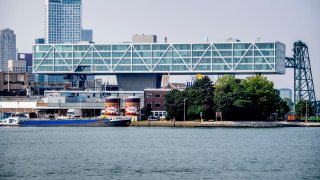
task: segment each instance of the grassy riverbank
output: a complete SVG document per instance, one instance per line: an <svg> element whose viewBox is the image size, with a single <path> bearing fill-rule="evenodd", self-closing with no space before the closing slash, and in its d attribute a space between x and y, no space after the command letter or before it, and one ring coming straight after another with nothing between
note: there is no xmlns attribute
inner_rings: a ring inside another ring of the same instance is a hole
<svg viewBox="0 0 320 180"><path fill-rule="evenodd" d="M320 127L320 123L291 122L281 121L203 121L205 122L197 121L144 121L133 121L130 126L143 127L197 127L219 127L242 128L240 127L247 128L264 128L283 127Z"/></svg>

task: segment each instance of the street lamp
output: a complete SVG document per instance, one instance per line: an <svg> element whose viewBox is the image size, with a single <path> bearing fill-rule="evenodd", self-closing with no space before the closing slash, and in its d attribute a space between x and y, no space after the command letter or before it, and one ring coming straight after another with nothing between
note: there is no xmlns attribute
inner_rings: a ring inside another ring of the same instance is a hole
<svg viewBox="0 0 320 180"><path fill-rule="evenodd" d="M18 113L18 109L20 113L19 100L18 102L16 110L17 115Z"/></svg>
<svg viewBox="0 0 320 180"><path fill-rule="evenodd" d="M301 112L300 110L300 116L302 117L303 116L302 107L303 105L301 101L300 108Z"/></svg>
<svg viewBox="0 0 320 180"><path fill-rule="evenodd" d="M10 72L8 67L8 93L10 89Z"/></svg>
<svg viewBox="0 0 320 180"><path fill-rule="evenodd" d="M58 116L60 116L60 97L58 100Z"/></svg>
<svg viewBox="0 0 320 180"><path fill-rule="evenodd" d="M316 108L316 118L318 123L318 116L319 112L318 111L319 107L318 103L320 102L316 102L315 104Z"/></svg>
<svg viewBox="0 0 320 180"><path fill-rule="evenodd" d="M82 98L80 96L79 100L80 98L80 115L82 118Z"/></svg>
<svg viewBox="0 0 320 180"><path fill-rule="evenodd" d="M305 122L307 122L307 114L308 108L307 110L308 105L306 100L306 109L305 118Z"/></svg>
<svg viewBox="0 0 320 180"><path fill-rule="evenodd" d="M187 98L184 98L184 122L185 120L185 102Z"/></svg>
<svg viewBox="0 0 320 180"><path fill-rule="evenodd" d="M319 108L318 101L316 104L317 113L317 117L316 115L317 119L317 123L318 121L318 117L319 111L318 113Z"/></svg>

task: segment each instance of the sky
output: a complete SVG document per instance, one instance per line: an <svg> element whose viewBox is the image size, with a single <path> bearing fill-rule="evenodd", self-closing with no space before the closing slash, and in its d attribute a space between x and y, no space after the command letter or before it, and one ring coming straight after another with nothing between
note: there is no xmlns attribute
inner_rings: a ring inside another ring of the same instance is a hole
<svg viewBox="0 0 320 180"><path fill-rule="evenodd" d="M286 57L292 57L293 43L298 40L302 40L308 45L317 100L320 100L320 0L314 0L219 0L118 0L114 1L98 0L82 0L82 22L83 28L93 29L93 40L97 43L114 43L131 41L131 36L136 33L141 34L156 34L158 37L158 42L164 42L164 37L168 37L168 42L181 42L185 43L198 42L204 42L206 34L210 42L222 42L229 38L234 38L249 42L253 42L258 38L262 41L280 41L286 45ZM8 28L13 29L17 37L17 47L19 52L31 52L33 42L35 38L43 37L44 31L44 0L0 0L0 29ZM293 89L293 70L288 68L285 75L268 75L268 79L273 81L276 88L289 88ZM190 76L176 76L171 79L172 82L176 81L185 82L191 80ZM212 80L216 80L217 76L211 76Z"/></svg>

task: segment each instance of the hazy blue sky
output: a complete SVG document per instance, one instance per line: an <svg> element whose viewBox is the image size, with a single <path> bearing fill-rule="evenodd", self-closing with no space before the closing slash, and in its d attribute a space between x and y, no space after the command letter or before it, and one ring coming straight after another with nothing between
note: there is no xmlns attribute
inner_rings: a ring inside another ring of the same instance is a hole
<svg viewBox="0 0 320 180"><path fill-rule="evenodd" d="M292 56L293 41L302 40L306 42L309 47L316 94L317 98L320 99L320 0L223 0L219 1L209 0L116 0L112 1L102 0L82 0L83 4L82 6L83 28L90 28L94 30L94 41L97 43L111 43L127 41L131 41L131 36L136 33L143 34L154 34L158 35L158 41L163 42L166 35L169 42L204 42L205 35L208 35L210 41L222 41L230 37L239 39L242 41L255 41L256 38L260 37L262 41L279 41L286 44L286 52L287 56ZM6 28L10 28L14 30L17 36L17 47L20 52L31 52L32 44L35 38L43 37L43 16L44 12L43 8L44 0L0 0L0 29ZM269 79L274 81L277 88L293 87L293 71L288 69L286 75L276 75L268 76ZM187 77L174 79L185 82Z"/></svg>

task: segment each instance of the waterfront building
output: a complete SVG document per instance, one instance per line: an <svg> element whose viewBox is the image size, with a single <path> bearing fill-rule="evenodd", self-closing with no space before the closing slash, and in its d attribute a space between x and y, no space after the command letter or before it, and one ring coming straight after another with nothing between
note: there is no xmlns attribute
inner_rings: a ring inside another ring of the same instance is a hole
<svg viewBox="0 0 320 180"><path fill-rule="evenodd" d="M30 84L31 84L35 82L36 77L39 77L35 75L37 74L32 73L32 66L29 66L27 69L28 74L29 72L29 76Z"/></svg>
<svg viewBox="0 0 320 180"><path fill-rule="evenodd" d="M6 71L7 69L8 64L8 60L16 60L16 52L17 54L16 45L16 36L14 33L14 31L8 28L1 30L0 35L0 72Z"/></svg>
<svg viewBox="0 0 320 180"><path fill-rule="evenodd" d="M44 91L47 90L62 90L66 89L83 90L85 89L85 85L87 81L91 81L95 78L94 77L93 75L85 76L86 77L78 76L74 77L74 75L62 74L39 74L33 73L34 77L30 76L30 80L33 93L39 95L43 95ZM31 82L31 78L33 78L33 82Z"/></svg>
<svg viewBox="0 0 320 180"><path fill-rule="evenodd" d="M187 88L187 86L188 88L187 83L170 83L168 84L164 86L163 85L163 89L172 89L183 90Z"/></svg>
<svg viewBox="0 0 320 180"><path fill-rule="evenodd" d="M11 114L22 113L27 114L25 113L30 113L35 114L36 112L37 103L38 99L35 97L32 98L23 96L0 96L0 118L3 117L10 117ZM33 116L28 116L31 117L35 117Z"/></svg>
<svg viewBox="0 0 320 180"><path fill-rule="evenodd" d="M9 60L8 63L8 71L15 73L25 73L26 71L26 61L24 60Z"/></svg>
<svg viewBox="0 0 320 180"><path fill-rule="evenodd" d="M44 22L45 26L44 30L45 32L45 39L46 43L50 44L54 44L56 43L60 44L67 43L77 43L81 41L82 16L82 9L81 0L45 0L44 10L45 10L45 18Z"/></svg>
<svg viewBox="0 0 320 180"><path fill-rule="evenodd" d="M24 95L26 94L26 90L29 85L29 75L28 73L16 72L17 73L9 72L0 72L0 96L5 95L15 94L20 95ZM9 93L4 93L6 92L11 92Z"/></svg>
<svg viewBox="0 0 320 180"><path fill-rule="evenodd" d="M51 90L44 92L44 98L41 99L41 102L38 103L36 108L39 116L42 117L49 114L55 114L55 116L66 116L67 110L70 109L79 109L83 112L84 116L99 116L101 111L105 109L105 98L112 96L119 98L120 109L123 110L125 109L125 99L129 97L135 96L140 98L140 110L143 106L144 98L144 91L87 91L71 90L67 90L57 91Z"/></svg>
<svg viewBox="0 0 320 180"><path fill-rule="evenodd" d="M173 75L189 75L202 74L206 75L229 74L281 74L285 73L285 45L277 41L273 42L235 42L207 43L132 43L110 44L37 44L33 46L33 72L43 74L63 74L75 76L100 75L116 75L119 89L126 90L142 90L148 88L161 88L161 83L162 75L172 74Z"/></svg>
<svg viewBox="0 0 320 180"><path fill-rule="evenodd" d="M93 42L93 33L92 29L82 29L81 36L81 41Z"/></svg>
<svg viewBox="0 0 320 180"><path fill-rule="evenodd" d="M158 116L161 118L165 118L166 114L165 107L164 109L165 95L169 93L171 89L145 89L144 92L144 107L146 108L150 108L153 116Z"/></svg>

